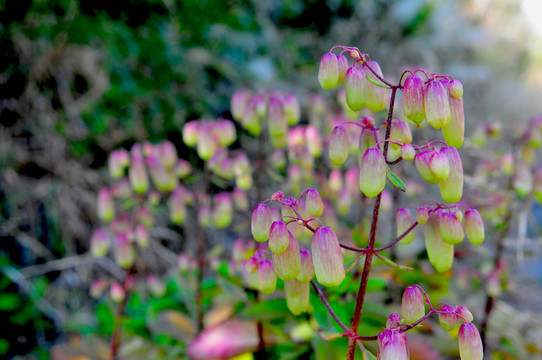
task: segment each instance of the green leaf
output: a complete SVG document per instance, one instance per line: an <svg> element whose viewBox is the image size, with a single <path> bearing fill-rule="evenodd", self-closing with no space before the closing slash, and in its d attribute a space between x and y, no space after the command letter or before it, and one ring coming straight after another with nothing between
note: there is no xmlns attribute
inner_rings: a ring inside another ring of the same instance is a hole
<svg viewBox="0 0 542 360"><path fill-rule="evenodd" d="M388 89L388 86L384 84L378 80L376 79L372 79L371 77L367 76L366 75L367 80L374 84L375 85L383 88Z"/></svg>
<svg viewBox="0 0 542 360"><path fill-rule="evenodd" d="M247 319L262 320L269 320L287 316L291 315L287 307L285 299L274 299L264 302L260 302L248 307L241 311L239 315L243 318Z"/></svg>
<svg viewBox="0 0 542 360"><path fill-rule="evenodd" d="M0 311L12 311L16 309L20 306L21 302L21 298L16 294L10 293L5 293L1 295L0 296Z"/></svg>
<svg viewBox="0 0 542 360"><path fill-rule="evenodd" d="M406 187L403 181L395 174L388 168L387 175L388 178L393 184L395 186L401 191L404 192L406 191Z"/></svg>

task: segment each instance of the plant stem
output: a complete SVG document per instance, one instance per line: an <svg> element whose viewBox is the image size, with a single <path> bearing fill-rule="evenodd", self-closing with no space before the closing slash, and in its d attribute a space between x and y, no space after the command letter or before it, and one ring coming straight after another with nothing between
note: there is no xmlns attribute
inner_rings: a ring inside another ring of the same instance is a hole
<svg viewBox="0 0 542 360"><path fill-rule="evenodd" d="M129 295L129 291L127 288L127 280L131 272L129 269L126 273L125 279L122 283L122 287L124 291L125 295L118 307L115 315L114 322L114 326L110 344L109 360L114 360L116 358L120 343L121 322L124 315Z"/></svg>
<svg viewBox="0 0 542 360"><path fill-rule="evenodd" d="M351 334L357 334L361 318L361 315L365 298L374 252L378 220L382 194L382 192L377 195L374 205L368 248L368 253L366 254L364 266L361 278L360 285L356 301L356 305L351 326ZM393 112L395 97L398 87L392 87L392 90L388 114L386 122L386 131L385 140L387 140L390 138L391 128L393 116ZM352 337L349 339L347 355L347 360L354 360L356 348L356 340ZM386 160L387 156L389 143L385 141L384 146L383 155Z"/></svg>

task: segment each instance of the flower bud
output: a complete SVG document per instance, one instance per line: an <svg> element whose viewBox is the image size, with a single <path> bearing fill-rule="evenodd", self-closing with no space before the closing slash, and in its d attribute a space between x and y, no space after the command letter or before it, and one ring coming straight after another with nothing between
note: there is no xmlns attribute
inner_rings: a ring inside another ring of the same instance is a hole
<svg viewBox="0 0 542 360"><path fill-rule="evenodd" d="M110 154L108 164L108 168L110 175L114 179L119 179L124 175L124 171L127 166L129 166L130 160L128 152L124 149L119 149L114 151Z"/></svg>
<svg viewBox="0 0 542 360"><path fill-rule="evenodd" d="M520 162L517 166L516 171L514 175L513 182L513 187L516 192L520 198L525 196L530 193L533 187L533 178L530 170L528 165L524 162Z"/></svg>
<svg viewBox="0 0 542 360"><path fill-rule="evenodd" d="M169 141L164 141L157 145L157 150L155 154L160 160L167 169L172 169L175 164L177 163L178 159L176 149L174 145Z"/></svg>
<svg viewBox="0 0 542 360"><path fill-rule="evenodd" d="M414 218L411 212L408 208L399 208L396 213L396 217L397 237L401 236L404 232L414 224ZM407 245L413 242L415 237L415 233L413 229L409 233L400 240L400 244Z"/></svg>
<svg viewBox="0 0 542 360"><path fill-rule="evenodd" d="M105 280L96 280L91 283L90 291L89 291L92 298L96 299L100 298L103 294L108 284L109 283Z"/></svg>
<svg viewBox="0 0 542 360"><path fill-rule="evenodd" d="M448 331L454 330L458 325L458 318L454 307L448 305L444 305L440 310L444 313L439 313L438 318L439 316L439 323L440 323L442 327Z"/></svg>
<svg viewBox="0 0 542 360"><path fill-rule="evenodd" d="M384 189L386 182L386 178L387 166L382 152L377 148L368 148L364 154L361 161L360 172L360 190L367 196L371 198L376 196Z"/></svg>
<svg viewBox="0 0 542 360"><path fill-rule="evenodd" d="M324 211L324 205L319 193L316 189L308 189L305 195L305 202L307 211L311 216L318 217L322 215Z"/></svg>
<svg viewBox="0 0 542 360"><path fill-rule="evenodd" d="M171 194L167 202L169 213L170 220L175 224L179 225L183 222L186 216L186 207L181 188L176 188Z"/></svg>
<svg viewBox="0 0 542 360"><path fill-rule="evenodd" d="M300 252L301 266L301 270L299 274L296 279L301 282L310 282L314 276L315 271L314 269L313 260L310 252L305 249L301 249Z"/></svg>
<svg viewBox="0 0 542 360"><path fill-rule="evenodd" d="M408 341L406 335L402 330L398 329L391 329L385 328L378 336L378 343L379 347L378 352L378 360L409 360L410 356L409 357Z"/></svg>
<svg viewBox="0 0 542 360"><path fill-rule="evenodd" d="M136 193L141 194L145 193L148 189L149 183L144 163L143 157L138 155L133 155L131 165L129 171L129 175L130 183L132 187Z"/></svg>
<svg viewBox="0 0 542 360"><path fill-rule="evenodd" d="M461 243L464 237L464 234L461 222L461 220L456 217L454 213L448 212L440 212L437 216L440 216L440 230L442 238L444 241L452 245Z"/></svg>
<svg viewBox="0 0 542 360"><path fill-rule="evenodd" d="M417 124L422 123L425 118L424 97L424 82L422 78L416 74L412 74L404 81L403 96L403 110L406 117Z"/></svg>
<svg viewBox="0 0 542 360"><path fill-rule="evenodd" d="M431 171L435 176L440 181L446 180L449 175L450 171L450 165L447 157L445 153L439 151L432 154L430 159L429 164Z"/></svg>
<svg viewBox="0 0 542 360"><path fill-rule="evenodd" d="M452 267L454 256L454 247L443 240L440 231L439 215L434 212L429 217L424 229L426 250L428 255L429 260L435 269L439 272L443 272L450 269Z"/></svg>
<svg viewBox="0 0 542 360"><path fill-rule="evenodd" d="M255 273L258 269L258 265L260 261L257 257L253 256L252 255L245 263L245 269L251 274Z"/></svg>
<svg viewBox="0 0 542 360"><path fill-rule="evenodd" d="M175 177L172 172L168 171L168 170L160 160L154 155L150 155L146 160L151 178L153 183L157 189L163 192L168 192L172 190L175 186L177 182Z"/></svg>
<svg viewBox="0 0 542 360"><path fill-rule="evenodd" d="M213 129L215 134L216 134L219 145L226 147L234 143L237 137L236 129L232 121L225 119L218 119L214 124Z"/></svg>
<svg viewBox="0 0 542 360"><path fill-rule="evenodd" d="M212 213L211 209L209 205L200 205L198 209L198 223L204 228L210 227L212 223Z"/></svg>
<svg viewBox="0 0 542 360"><path fill-rule="evenodd" d="M364 70L360 67L356 66L352 66L346 71L345 80L345 96L346 102L349 108L354 111L358 111L362 109L365 105L365 99L367 95L368 80L366 79L366 75Z"/></svg>
<svg viewBox="0 0 542 360"><path fill-rule="evenodd" d="M430 163L434 151L429 150L425 150L420 152L415 155L414 160L415 166L418 172L422 177L425 181L431 184L435 184L439 182L439 180L436 176L431 170Z"/></svg>
<svg viewBox="0 0 542 360"><path fill-rule="evenodd" d="M284 221L278 220L272 223L269 233L269 241L268 246L271 251L276 254L280 254L286 250L289 244L289 232Z"/></svg>
<svg viewBox="0 0 542 360"><path fill-rule="evenodd" d="M284 97L284 113L287 119L287 123L291 126L295 125L299 122L300 116L300 107L298 99L294 95L290 94L286 94Z"/></svg>
<svg viewBox="0 0 542 360"><path fill-rule="evenodd" d="M182 138L184 143L189 147L193 147L197 144L198 140L199 126L199 122L194 120L185 123L182 130Z"/></svg>
<svg viewBox="0 0 542 360"><path fill-rule="evenodd" d="M412 134L409 125L404 121L396 120L393 121L390 133L390 139L394 141L406 143L412 143ZM389 143L393 149L399 149L401 145L397 145L393 143Z"/></svg>
<svg viewBox="0 0 542 360"><path fill-rule="evenodd" d="M457 306L456 312L460 318L462 320L469 323L473 321L473 316L469 309L463 306L459 306L458 308Z"/></svg>
<svg viewBox="0 0 542 360"><path fill-rule="evenodd" d="M401 146L401 156L404 160L409 161L410 161L414 160L416 153L415 149L414 148L411 144L407 143Z"/></svg>
<svg viewBox="0 0 542 360"><path fill-rule="evenodd" d="M115 282L111 284L110 293L111 298L114 302L119 303L123 301L125 297L125 291L121 284Z"/></svg>
<svg viewBox="0 0 542 360"><path fill-rule="evenodd" d="M360 190L359 183L359 169L355 167L351 168L346 171L344 176L345 188L350 196L354 198L358 196Z"/></svg>
<svg viewBox="0 0 542 360"><path fill-rule="evenodd" d="M107 222L111 221L115 215L115 211L113 198L111 189L107 188L102 188L99 192L97 204L97 208L98 216L102 221Z"/></svg>
<svg viewBox="0 0 542 360"><path fill-rule="evenodd" d="M293 280L284 282L284 289L288 308L294 315L298 315L308 310L309 304L310 286L308 282L301 282L295 279Z"/></svg>
<svg viewBox="0 0 542 360"><path fill-rule="evenodd" d="M274 292L276 287L277 277L275 273L274 265L272 261L266 259L259 262L257 272L258 270L258 276L259 290L264 294L268 295Z"/></svg>
<svg viewBox="0 0 542 360"><path fill-rule="evenodd" d="M281 280L288 281L294 279L299 275L301 268L301 264L298 241L290 232L288 232L289 238L288 246L285 251L279 254L272 254L275 267L275 271L277 275Z"/></svg>
<svg viewBox="0 0 542 360"><path fill-rule="evenodd" d="M147 278L147 285L150 292L154 297L160 298L164 296L166 292L166 288L165 286L156 276L152 275L148 275Z"/></svg>
<svg viewBox="0 0 542 360"><path fill-rule="evenodd" d="M449 84L449 92L451 97L456 98L462 98L463 94L463 86L461 82L459 80L453 79Z"/></svg>
<svg viewBox="0 0 542 360"><path fill-rule="evenodd" d="M272 220L271 216L271 212L269 208L266 204L258 204L254 210L252 214L251 223L251 231L253 236L255 240L259 242L263 242L267 240L269 236L269 232L271 225Z"/></svg>
<svg viewBox="0 0 542 360"><path fill-rule="evenodd" d="M450 167L450 173L446 180L440 182L440 189L443 200L449 203L457 202L461 199L463 191L463 171L462 162L456 147L444 147L439 150L447 155Z"/></svg>
<svg viewBox="0 0 542 360"><path fill-rule="evenodd" d="M127 233L122 233L117 236L115 243L115 260L120 267L125 268L130 268L134 264L135 260L135 251L130 241L129 234Z"/></svg>
<svg viewBox="0 0 542 360"><path fill-rule="evenodd" d="M450 115L450 122L442 127L442 132L444 139L449 146L453 146L459 148L463 145L464 139L464 116L463 101L461 98L449 97Z"/></svg>
<svg viewBox="0 0 542 360"><path fill-rule="evenodd" d="M305 129L304 138L305 136L305 142L310 154L315 158L319 158L321 156L323 147L322 140L319 132L316 127L312 125L308 125Z"/></svg>
<svg viewBox="0 0 542 360"><path fill-rule="evenodd" d="M91 237L90 244L90 248L91 252L94 257L103 257L107 254L109 247L109 239L107 233L102 229L95 229Z"/></svg>
<svg viewBox="0 0 542 360"><path fill-rule="evenodd" d="M461 360L483 360L483 347L480 335L476 327L471 323L463 323L459 329L458 340L460 356Z"/></svg>
<svg viewBox="0 0 542 360"><path fill-rule="evenodd" d="M499 161L501 166L501 169L505 175L512 175L514 172L514 158L513 154L509 153L507 153L501 156Z"/></svg>
<svg viewBox="0 0 542 360"><path fill-rule="evenodd" d="M383 110L387 107L388 96L387 95L387 89L376 85L370 82L367 87L367 94L365 106L369 109L375 112L379 112ZM364 64L363 68L366 74L377 82L379 83L381 82L373 73L370 69L371 69L383 79L383 74L378 63L375 61L368 61Z"/></svg>
<svg viewBox="0 0 542 360"><path fill-rule="evenodd" d="M408 323L412 323L422 318L425 314L425 310L424 299L423 295L420 290L417 286L410 286L405 289L402 298L401 313L401 317Z"/></svg>
<svg viewBox="0 0 542 360"><path fill-rule="evenodd" d="M319 68L318 79L320 84L323 89L329 89L333 88L338 84L339 80L339 63L336 55L332 53L325 53L321 59Z"/></svg>
<svg viewBox="0 0 542 360"><path fill-rule="evenodd" d="M475 209L470 209L465 212L464 218L465 226L466 233L469 240L473 245L480 245L484 241L485 235L484 226L480 213Z"/></svg>
<svg viewBox="0 0 542 360"><path fill-rule="evenodd" d="M183 159L178 159L174 167L173 172L176 177L177 175L177 178L182 179L186 178L192 172L191 163Z"/></svg>
<svg viewBox="0 0 542 360"><path fill-rule="evenodd" d="M361 164L361 159L363 155L368 148L372 148L376 147L375 132L375 130L371 128L363 128L360 135L359 140L358 147L359 161Z"/></svg>
<svg viewBox="0 0 542 360"><path fill-rule="evenodd" d="M251 90L246 90L237 91L232 97L230 105L232 115L235 120L242 122L243 119L252 95Z"/></svg>
<svg viewBox="0 0 542 360"><path fill-rule="evenodd" d="M252 135L257 136L261 133L261 126L260 115L258 115L258 110L261 106L265 109L266 105L265 98L258 95L252 97L247 106L245 112L241 121L241 125Z"/></svg>
<svg viewBox="0 0 542 360"><path fill-rule="evenodd" d="M217 149L218 145L218 142L215 135L212 130L212 124L200 124L199 134L197 141L197 153L200 158L205 161L209 160L213 155Z"/></svg>
<svg viewBox="0 0 542 360"><path fill-rule="evenodd" d="M429 216L429 212L427 208L425 207L419 207L417 210L416 220L418 221L418 225L424 225L428 220Z"/></svg>
<svg viewBox="0 0 542 360"><path fill-rule="evenodd" d="M388 211L392 208L393 204L393 197L390 191L389 191L385 189L385 190L382 191L381 200L381 208L380 206L381 211L387 212Z"/></svg>
<svg viewBox="0 0 542 360"><path fill-rule="evenodd" d="M340 191L343 187L343 183L342 174L340 170L335 169L330 172L330 173L328 185L331 191L336 192ZM357 175L359 179L359 171Z"/></svg>
<svg viewBox="0 0 542 360"><path fill-rule="evenodd" d="M233 202L235 209L242 211L246 211L248 209L249 205L248 198L246 193L243 189L237 188L235 188L232 194Z"/></svg>
<svg viewBox="0 0 542 360"><path fill-rule="evenodd" d="M347 59L346 56L342 55L337 56L338 61L339 73L339 77L338 82L339 84L345 81L346 74L348 69L349 69L349 64Z"/></svg>
<svg viewBox="0 0 542 360"><path fill-rule="evenodd" d="M337 286L345 279L345 271L343 263L343 257L337 236L331 227L319 227L314 234L311 247L315 272L317 280L323 285L328 286Z"/></svg>
<svg viewBox="0 0 542 360"><path fill-rule="evenodd" d="M226 192L218 193L214 198L213 223L216 228L225 228L231 223L233 215L233 208L231 200L230 194Z"/></svg>
<svg viewBox="0 0 542 360"><path fill-rule="evenodd" d="M401 320L400 316L397 313L393 313L389 315L387 320L386 323L386 328L389 329L395 329L399 328L401 324Z"/></svg>
<svg viewBox="0 0 542 360"><path fill-rule="evenodd" d="M282 99L277 95L272 95L269 100L268 111L268 126L269 132L272 138L282 138L286 136L287 132L288 125L288 121L285 113Z"/></svg>
<svg viewBox="0 0 542 360"><path fill-rule="evenodd" d="M430 81L427 85L424 100L425 110L428 123L436 129L441 129L444 125L448 124L451 118L450 106L449 104L447 91L443 84L439 81Z"/></svg>
<svg viewBox="0 0 542 360"><path fill-rule="evenodd" d="M329 157L331 161L334 166L340 166L347 159L349 151L349 135L346 128L340 125L334 128L330 138L329 149Z"/></svg>
<svg viewBox="0 0 542 360"><path fill-rule="evenodd" d="M135 234L135 238L137 243L139 247L144 248L148 246L149 240L149 233L147 228L143 225L140 224L136 226Z"/></svg>

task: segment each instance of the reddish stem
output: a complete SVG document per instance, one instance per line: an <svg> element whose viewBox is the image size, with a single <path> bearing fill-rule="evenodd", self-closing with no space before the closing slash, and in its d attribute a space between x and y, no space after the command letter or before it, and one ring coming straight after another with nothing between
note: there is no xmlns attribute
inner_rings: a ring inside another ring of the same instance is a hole
<svg viewBox="0 0 542 360"><path fill-rule="evenodd" d="M379 193L374 204L368 248L368 252L366 256L359 289L356 301L356 305L352 321L351 330L351 334L357 334L366 293L368 281L370 273L375 245L378 220L381 201L382 193ZM390 135L393 116L393 111L396 93L399 87L400 86L394 86L392 90L390 101L387 123L385 139L389 139ZM356 340L350 337L348 345L347 360L354 360L356 348ZM386 140L384 144L384 149L383 154L385 159L387 156L389 144Z"/></svg>

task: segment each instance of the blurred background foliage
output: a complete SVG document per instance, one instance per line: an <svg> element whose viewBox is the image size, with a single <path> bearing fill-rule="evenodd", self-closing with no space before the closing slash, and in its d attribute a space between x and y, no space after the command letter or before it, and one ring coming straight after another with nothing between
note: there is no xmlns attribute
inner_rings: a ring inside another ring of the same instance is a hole
<svg viewBox="0 0 542 360"><path fill-rule="evenodd" d="M453 75L464 83L467 132L479 121L525 122L532 116L541 113L542 105L538 98L542 87L540 38L531 32L519 0L406 0L287 0L279 2L272 0L119 0L115 1L93 0L0 0L0 268L0 322L10 325L0 330L0 354L46 353L47 345L59 335L72 313L88 305L88 280L95 270L88 259L77 255L86 254L92 228L98 224L94 198L107 179L104 167L109 151L143 140L172 139L182 155L190 151L181 143L179 130L185 121L200 118L230 117L229 104L232 93L244 87L257 90L282 89L306 99L319 90L316 78L318 62L323 52L337 44L356 46L380 62L384 73L398 74L407 67L419 67ZM72 269L71 258L82 266L77 272ZM44 272L39 264L55 264Z"/></svg>

